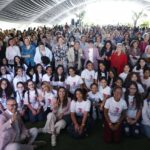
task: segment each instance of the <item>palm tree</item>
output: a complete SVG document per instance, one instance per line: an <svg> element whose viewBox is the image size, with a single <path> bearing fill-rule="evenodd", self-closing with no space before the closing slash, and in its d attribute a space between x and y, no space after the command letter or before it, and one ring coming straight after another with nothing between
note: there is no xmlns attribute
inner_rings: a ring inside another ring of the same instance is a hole
<svg viewBox="0 0 150 150"><path fill-rule="evenodd" d="M137 23L139 20L140 19L147 16L148 15L144 13L144 10L142 10L138 12L133 11L133 15L132 18L134 23L134 27L138 26L137 25Z"/></svg>

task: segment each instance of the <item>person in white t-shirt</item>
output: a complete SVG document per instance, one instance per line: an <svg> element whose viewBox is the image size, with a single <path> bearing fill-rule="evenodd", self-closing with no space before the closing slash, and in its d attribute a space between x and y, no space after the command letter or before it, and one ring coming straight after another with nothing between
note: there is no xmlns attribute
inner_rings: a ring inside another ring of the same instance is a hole
<svg viewBox="0 0 150 150"><path fill-rule="evenodd" d="M143 76L141 76L141 80L142 84L146 87L146 89L150 88L150 68L145 68L143 72Z"/></svg>
<svg viewBox="0 0 150 150"><path fill-rule="evenodd" d="M36 64L35 69L32 80L33 80L38 88L40 88L42 81L42 80L44 73L44 69L42 65L40 64Z"/></svg>
<svg viewBox="0 0 150 150"><path fill-rule="evenodd" d="M91 84L91 91L88 92L87 96L88 98L91 102L91 115L94 120L95 120L101 117L100 112L100 95L98 91L98 85L96 83L92 83L94 84Z"/></svg>
<svg viewBox="0 0 150 150"><path fill-rule="evenodd" d="M11 74L7 71L6 66L0 66L0 79L6 78L4 79L6 79L11 83L12 82L12 78Z"/></svg>
<svg viewBox="0 0 150 150"><path fill-rule="evenodd" d="M108 74L106 66L107 65L103 62L105 61L100 61L98 65L98 69L96 73L95 74L95 78L94 76L95 84L96 82L99 86L99 82L102 77L105 77L107 79L108 78Z"/></svg>
<svg viewBox="0 0 150 150"><path fill-rule="evenodd" d="M103 76L100 80L100 81L99 85L100 83L99 88L99 94L101 103L100 104L100 109L102 112L106 101L111 95L111 90L109 86L107 84L107 79L104 77Z"/></svg>
<svg viewBox="0 0 150 150"><path fill-rule="evenodd" d="M52 83L54 88L56 89L60 87L65 87L65 78L64 67L62 65L58 65L55 72Z"/></svg>
<svg viewBox="0 0 150 150"><path fill-rule="evenodd" d="M73 98L74 93L77 88L82 88L83 84L83 82L82 78L78 75L76 75L76 73L74 72L76 72L75 68L71 67L69 67L69 76L67 78L65 82L67 86L67 90L68 89L70 93L70 97Z"/></svg>
<svg viewBox="0 0 150 150"><path fill-rule="evenodd" d="M124 82L126 78L130 71L130 66L129 65L125 65L124 67L124 71L120 74L119 75L120 79L121 77Z"/></svg>
<svg viewBox="0 0 150 150"><path fill-rule="evenodd" d="M75 99L71 101L70 112L71 110L71 123L72 124L68 125L68 131L71 136L75 138L80 138L85 136L86 133L87 135L90 128L91 130L91 121L89 115L91 104L91 102L90 101L86 99L85 94L82 89L76 89L75 94Z"/></svg>
<svg viewBox="0 0 150 150"><path fill-rule="evenodd" d="M57 137L60 133L61 129L64 129L68 122L69 119L70 121L70 102L71 102L70 98L68 98L67 92L65 88L63 87L59 87L58 90L57 97L53 103L52 106L53 104L52 108L52 112L50 112L48 113L46 122L44 127L38 130L43 133L47 133L51 134L51 144L53 147L56 146L56 135Z"/></svg>
<svg viewBox="0 0 150 150"><path fill-rule="evenodd" d="M17 89L17 87L16 86L18 82L21 82L26 83L27 80L31 78L30 77L23 73L23 68L22 67L18 67L16 71L16 75L13 80L13 83L14 91L18 90Z"/></svg>
<svg viewBox="0 0 150 150"><path fill-rule="evenodd" d="M141 77L140 79L139 73L134 72L130 72L132 73L129 73L126 79L125 84L127 87L129 85L131 81L136 82L138 87L138 90L140 94L144 94L145 92L144 88L141 82Z"/></svg>
<svg viewBox="0 0 150 150"><path fill-rule="evenodd" d="M14 57L17 56L21 56L20 50L18 46L16 46L14 42L14 38L10 38L8 42L9 45L6 49L6 58L8 59L8 63L11 65L15 64L14 63Z"/></svg>
<svg viewBox="0 0 150 150"><path fill-rule="evenodd" d="M87 61L86 67L87 68L83 70L81 74L81 77L84 82L84 85L87 90L90 90L90 87L93 82L94 82L95 72L93 69L93 63L91 61Z"/></svg>
<svg viewBox="0 0 150 150"><path fill-rule="evenodd" d="M57 91L52 88L52 87L48 82L44 81L45 82L42 82L41 86L42 90L42 94L43 100L40 102L43 107L44 113L44 117L47 118L47 114L52 111L53 107L53 103L55 103L57 96Z"/></svg>
<svg viewBox="0 0 150 150"><path fill-rule="evenodd" d="M141 110L142 106L141 104L142 100L141 99L141 95L139 94L137 84L135 82L131 82L127 88L125 94L125 98L127 105L126 119L124 123L124 132L126 136L130 136L139 137L141 132L140 130L140 126Z"/></svg>
<svg viewBox="0 0 150 150"><path fill-rule="evenodd" d="M27 109L26 108L24 105L24 98L25 90L24 83L22 82L18 82L17 85L17 89L14 94L15 100L16 98L17 105L17 109L19 113L23 119L27 119L24 117Z"/></svg>
<svg viewBox="0 0 150 150"><path fill-rule="evenodd" d="M149 140L150 138L150 88L149 90L148 93L149 91L148 95L147 95L145 100L144 101L143 107L142 110L142 126L143 132Z"/></svg>
<svg viewBox="0 0 150 150"><path fill-rule="evenodd" d="M13 91L11 87L10 82L6 79L4 78L0 80L0 114L5 111L5 110L7 107L7 99L12 96Z"/></svg>
<svg viewBox="0 0 150 150"><path fill-rule="evenodd" d="M27 86L28 88L26 92L25 91L24 100L24 105L28 107L29 120L32 122L43 121L44 117L43 116L42 105L41 107L40 101L42 101L42 99L43 99L41 90L38 90L35 86L32 80L28 80L27 82Z"/></svg>
<svg viewBox="0 0 150 150"><path fill-rule="evenodd" d="M49 82L52 86L53 73L52 67L51 66L47 66L46 69L46 74L44 74L42 78L42 82L45 81Z"/></svg>
<svg viewBox="0 0 150 150"><path fill-rule="evenodd" d="M104 107L104 119L105 117L104 126L104 140L106 143L110 143L112 140L116 143L119 143L121 139L121 128L122 122L125 117L125 110L127 109L127 105L125 101L121 98L122 96L122 88L120 87L115 87L113 90L113 97L111 97L108 99L107 100Z"/></svg>

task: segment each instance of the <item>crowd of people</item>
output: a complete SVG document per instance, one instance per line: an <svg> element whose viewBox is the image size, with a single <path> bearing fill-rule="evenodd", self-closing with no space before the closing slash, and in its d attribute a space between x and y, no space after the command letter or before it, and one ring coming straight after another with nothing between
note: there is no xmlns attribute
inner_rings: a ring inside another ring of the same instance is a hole
<svg viewBox="0 0 150 150"><path fill-rule="evenodd" d="M78 27L66 24L65 26L55 26L51 28L47 27L29 28L23 31L13 29L0 32L0 150L23 150L27 148L33 150L36 146L32 145L39 133L49 133L51 136L51 145L56 147L56 138L64 128L71 137L78 139L83 138L92 134L92 130L97 122L101 120L103 128L103 138L106 143L114 142L118 144L123 136L138 138L143 134L150 139L150 29L146 28L133 28L125 26L102 26ZM24 122L44 122L45 126L42 128L35 127L31 129L25 129ZM28 137L28 144L20 144L20 143Z"/></svg>

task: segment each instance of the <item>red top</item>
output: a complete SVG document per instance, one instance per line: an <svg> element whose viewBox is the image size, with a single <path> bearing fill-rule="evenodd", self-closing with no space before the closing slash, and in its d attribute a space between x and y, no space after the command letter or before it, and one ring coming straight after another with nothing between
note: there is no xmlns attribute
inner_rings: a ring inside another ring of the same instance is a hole
<svg viewBox="0 0 150 150"><path fill-rule="evenodd" d="M122 73L124 68L124 66L128 64L128 59L126 55L127 54L121 53L119 56L118 53L113 53L111 56L111 67L115 67L117 70L118 74Z"/></svg>

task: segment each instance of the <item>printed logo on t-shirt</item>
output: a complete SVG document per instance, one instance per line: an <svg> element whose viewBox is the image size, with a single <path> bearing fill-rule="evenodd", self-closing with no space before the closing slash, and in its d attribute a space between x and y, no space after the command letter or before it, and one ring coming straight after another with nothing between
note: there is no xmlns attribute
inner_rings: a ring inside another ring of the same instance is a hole
<svg viewBox="0 0 150 150"><path fill-rule="evenodd" d="M115 116L119 116L120 114L120 109L117 107L115 107L113 111L112 113L111 111L111 115Z"/></svg>

